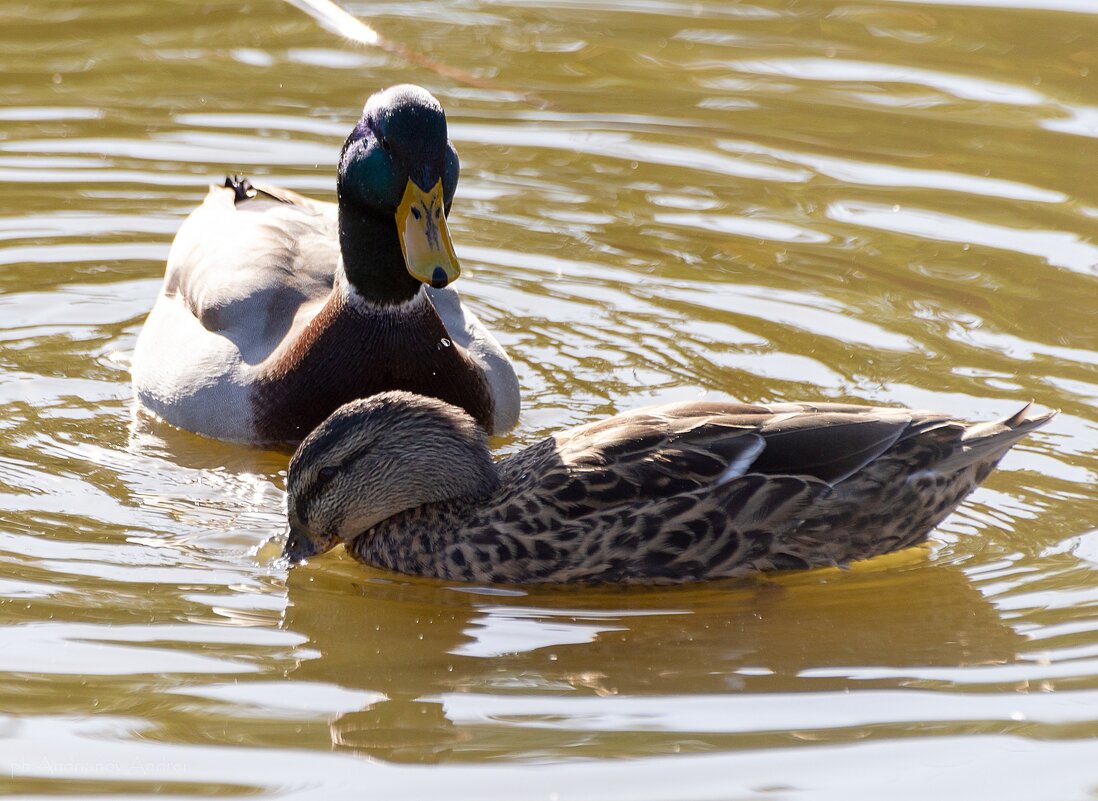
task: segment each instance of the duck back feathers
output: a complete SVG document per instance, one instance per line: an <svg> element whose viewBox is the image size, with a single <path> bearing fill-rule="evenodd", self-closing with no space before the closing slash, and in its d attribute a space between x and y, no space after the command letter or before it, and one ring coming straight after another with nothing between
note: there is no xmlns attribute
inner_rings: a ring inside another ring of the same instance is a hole
<svg viewBox="0 0 1098 801"><path fill-rule="evenodd" d="M348 548L356 558L391 569L455 580L515 583L612 582L657 584L730 577L769 570L841 565L920 543L990 472L1015 442L1049 420L1054 412L1028 417L1028 408L997 423L966 424L939 413L835 404L776 404L766 406L705 402L660 407L623 415L557 435L499 463L501 487L491 498L478 501L458 500L415 508L381 523L352 542Z"/></svg>
<svg viewBox="0 0 1098 801"><path fill-rule="evenodd" d="M488 431L501 432L515 426L519 410L519 384L506 354L480 321L464 307L455 289L423 287L410 302L380 306L366 302L341 276L336 207L278 188L237 179L212 188L204 203L185 220L171 248L163 288L137 342L132 368L135 393L143 406L174 425L220 439L252 442L297 441L342 403L385 390L404 389L441 398L469 410Z"/></svg>

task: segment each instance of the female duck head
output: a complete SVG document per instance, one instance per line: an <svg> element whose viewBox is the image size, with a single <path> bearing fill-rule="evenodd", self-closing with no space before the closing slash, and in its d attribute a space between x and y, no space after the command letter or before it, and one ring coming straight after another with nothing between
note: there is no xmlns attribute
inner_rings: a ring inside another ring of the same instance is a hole
<svg viewBox="0 0 1098 801"><path fill-rule="evenodd" d="M290 461L287 478L289 535L283 554L292 564L355 539L379 523L407 509L453 498L481 499L489 495L498 487L499 477L488 450L485 434L465 411L436 399L394 390L342 405L305 439Z"/></svg>
<svg viewBox="0 0 1098 801"><path fill-rule="evenodd" d="M420 282L441 288L458 278L459 268L445 220L458 183L459 165L456 151L448 139L445 113L436 99L424 89L411 85L400 85L375 93L366 103L361 118L344 145L339 164L337 183L345 264L349 277L364 266L352 263L356 254L346 252L368 246L373 252L361 255L366 262L386 262L386 249L395 259L397 246L408 275ZM378 283L377 273L386 265L374 263L373 274L363 283ZM405 275L404 290L410 289Z"/></svg>

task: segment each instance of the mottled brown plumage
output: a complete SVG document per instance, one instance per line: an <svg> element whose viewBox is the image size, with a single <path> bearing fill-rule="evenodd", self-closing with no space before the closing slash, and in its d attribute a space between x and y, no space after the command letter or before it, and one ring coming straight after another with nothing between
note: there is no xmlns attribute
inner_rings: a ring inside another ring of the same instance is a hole
<svg viewBox="0 0 1098 801"><path fill-rule="evenodd" d="M486 583L636 582L669 583L737 576L760 571L845 564L919 543L980 483L1015 442L1050 419L1054 411L1028 417L1029 406L1002 422L969 424L939 413L840 404L695 402L643 409L560 433L493 465L482 433L467 414L438 400L393 391L343 406L305 440L291 462L288 482L291 531L284 554L294 562L343 542L355 559L410 574Z"/></svg>

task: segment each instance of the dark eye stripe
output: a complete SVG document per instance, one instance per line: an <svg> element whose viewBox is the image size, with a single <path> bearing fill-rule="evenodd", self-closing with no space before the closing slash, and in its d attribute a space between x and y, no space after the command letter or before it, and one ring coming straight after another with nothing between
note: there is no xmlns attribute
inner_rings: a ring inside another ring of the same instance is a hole
<svg viewBox="0 0 1098 801"><path fill-rule="evenodd" d="M294 496L294 506L300 520L307 520L307 508L318 498L333 478L342 470L346 470L361 459L369 454L361 451L350 455L338 465L327 465L319 469L315 479L307 486Z"/></svg>
<svg viewBox="0 0 1098 801"><path fill-rule="evenodd" d="M334 476L339 469L333 466L325 466L319 470L316 479L294 497L295 509L300 520L307 520L307 508L317 499L329 482L330 478L326 479L321 475L328 471L332 471L331 475Z"/></svg>

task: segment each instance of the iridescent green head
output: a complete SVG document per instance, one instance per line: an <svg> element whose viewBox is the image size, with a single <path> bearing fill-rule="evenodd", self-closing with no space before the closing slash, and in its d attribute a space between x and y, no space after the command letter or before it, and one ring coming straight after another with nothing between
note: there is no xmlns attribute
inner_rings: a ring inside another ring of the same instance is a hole
<svg viewBox="0 0 1098 801"><path fill-rule="evenodd" d="M337 187L341 206L353 208L360 215L394 222L408 272L418 280L436 287L444 286L456 279L460 271L446 223L458 181L459 167L457 153L448 138L445 114L439 102L427 91L417 86L404 84L392 87L372 95L365 105L362 116L344 145L339 164Z"/></svg>

